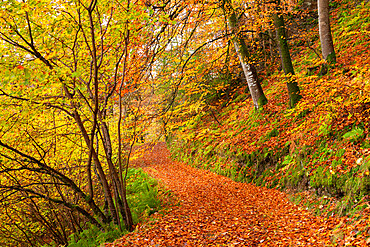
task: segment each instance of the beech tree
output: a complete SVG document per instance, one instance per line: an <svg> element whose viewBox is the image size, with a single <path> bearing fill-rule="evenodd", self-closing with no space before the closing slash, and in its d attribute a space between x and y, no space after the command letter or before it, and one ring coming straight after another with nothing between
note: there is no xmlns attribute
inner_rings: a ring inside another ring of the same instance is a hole
<svg viewBox="0 0 370 247"><path fill-rule="evenodd" d="M318 4L319 26L319 32L321 45L322 55L327 64L322 65L321 74L326 74L327 72L327 68L328 64L332 64L336 63L336 57L331 31L330 23L329 4L329 0L318 0L317 4Z"/></svg>
<svg viewBox="0 0 370 247"><path fill-rule="evenodd" d="M236 52L239 58L248 86L252 99L255 109L259 109L260 108L267 103L267 99L259 82L256 69L254 65L250 60L250 55L246 44L241 34L238 29L238 21L237 14L229 0L224 0L222 3L222 7L228 20L228 24L231 32L233 36L232 41Z"/></svg>
<svg viewBox="0 0 370 247"><path fill-rule="evenodd" d="M292 76L295 75L290 53L288 42L283 14L280 7L280 0L274 1L275 5L275 11L273 14L273 18L276 30L276 34L281 61L284 72L288 77L287 80L287 85L289 96L290 101L289 102L290 107L294 107L298 102L301 99L300 90L296 81L292 80Z"/></svg>

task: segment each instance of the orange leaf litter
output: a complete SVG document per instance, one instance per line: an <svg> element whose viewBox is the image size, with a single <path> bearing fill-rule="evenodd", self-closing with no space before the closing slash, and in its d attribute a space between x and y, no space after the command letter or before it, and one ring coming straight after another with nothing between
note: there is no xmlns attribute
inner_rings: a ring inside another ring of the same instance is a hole
<svg viewBox="0 0 370 247"><path fill-rule="evenodd" d="M158 179L165 188L171 190L179 201L179 205L172 207L164 216L156 215L157 219L154 224L139 225L135 231L126 235L112 243L106 244L106 247L137 246L327 246L332 245L330 238L331 229L338 223L338 219L317 217L289 201L286 194L277 190L258 187L251 184L235 182L228 178L207 171L194 168L183 163L174 161L169 158L169 153L164 143L157 145L152 152L147 154L137 162L142 166L145 172Z"/></svg>

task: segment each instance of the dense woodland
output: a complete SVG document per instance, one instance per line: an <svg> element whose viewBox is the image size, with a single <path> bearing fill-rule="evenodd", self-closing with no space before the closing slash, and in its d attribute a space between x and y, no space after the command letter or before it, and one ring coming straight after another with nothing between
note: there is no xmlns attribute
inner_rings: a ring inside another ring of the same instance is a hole
<svg viewBox="0 0 370 247"><path fill-rule="evenodd" d="M39 246L68 245L75 236L89 229L104 233L113 231L117 239L124 231L133 231L139 218L150 213L158 202L147 208L133 194L137 185L147 183L148 196L156 183L139 172L130 169L132 162L145 153L156 143L166 141L173 158L193 166L230 177L234 180L292 192L292 199L321 215L346 217L346 223L356 225L356 236L365 241L368 229L370 180L369 139L370 93L369 75L370 5L369 1L289 0L256 1L230 0L213 1L149 0L123 1L75 0L65 1L27 0L21 1L9 0L0 2L0 246ZM145 213L135 211L138 204ZM341 238L334 234L333 242Z"/></svg>

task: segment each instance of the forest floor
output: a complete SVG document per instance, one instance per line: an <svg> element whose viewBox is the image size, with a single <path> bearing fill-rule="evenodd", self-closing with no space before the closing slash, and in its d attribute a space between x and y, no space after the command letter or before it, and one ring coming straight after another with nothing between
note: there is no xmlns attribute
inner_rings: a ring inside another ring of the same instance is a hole
<svg viewBox="0 0 370 247"><path fill-rule="evenodd" d="M318 217L289 201L286 194L277 190L258 187L251 184L235 182L228 178L207 171L194 168L182 163L171 160L166 146L162 143L155 146L153 151L135 162L154 178L158 179L165 189L171 190L179 203L168 210L164 215L156 213L154 221L137 226L136 230L115 241L114 243L106 244L106 247L135 246L282 246L332 246L330 238L333 227L339 223L339 219Z"/></svg>

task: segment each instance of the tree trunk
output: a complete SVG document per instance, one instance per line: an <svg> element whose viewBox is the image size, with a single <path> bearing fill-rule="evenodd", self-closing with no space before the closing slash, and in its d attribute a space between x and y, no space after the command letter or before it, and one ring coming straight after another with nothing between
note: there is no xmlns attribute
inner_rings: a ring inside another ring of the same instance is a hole
<svg viewBox="0 0 370 247"><path fill-rule="evenodd" d="M112 196L110 192L109 185L106 176L102 167L98 156L95 150L96 149L90 149L92 156L93 159L101 180L105 198L107 200L109 208L111 215L113 218L114 222L118 222L118 216L114 206L114 204ZM90 140L89 136L84 126L81 118L78 112L76 107L73 102L73 97L69 91L65 84L63 84L63 88L65 93L67 97L72 103L73 109L74 107L73 117L85 141L87 147L91 147L89 142L94 140ZM107 222L109 220L104 216L106 215L101 215L102 219L103 222ZM93 201L93 200L90 196L88 203L94 202Z"/></svg>
<svg viewBox="0 0 370 247"><path fill-rule="evenodd" d="M228 21L229 27L232 32L234 36L232 40L237 54L238 54L239 59L242 66L243 70L249 89L255 109L259 109L260 108L267 103L267 99L260 84L258 80L257 72L253 64L249 62L249 52L242 36L237 31L237 20L235 12L231 6L230 1L225 1L223 7L224 10L228 17Z"/></svg>
<svg viewBox="0 0 370 247"><path fill-rule="evenodd" d="M327 70L327 64L334 64L336 63L336 56L334 48L333 41L331 33L329 13L329 0L318 0L318 4L319 26L319 31L322 53L323 59L328 63L323 65L323 66L320 73L322 74L326 74Z"/></svg>
<svg viewBox="0 0 370 247"><path fill-rule="evenodd" d="M284 19L282 14L277 9L277 13L274 13L273 16L276 32L278 43L279 51L281 59L283 69L285 74L288 75L287 82L287 86L290 100L289 104L292 109L299 101L301 99L300 90L296 81L292 80L291 76L295 75L294 74L294 69L293 67L289 49L285 27ZM280 0L275 3L280 4Z"/></svg>

